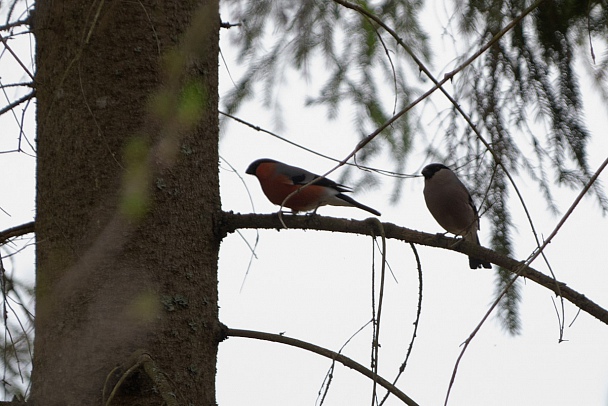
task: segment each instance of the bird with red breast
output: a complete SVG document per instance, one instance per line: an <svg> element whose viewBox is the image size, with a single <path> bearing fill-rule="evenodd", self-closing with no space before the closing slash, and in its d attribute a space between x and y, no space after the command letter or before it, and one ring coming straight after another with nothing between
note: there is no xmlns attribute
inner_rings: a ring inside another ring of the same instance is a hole
<svg viewBox="0 0 608 406"><path fill-rule="evenodd" d="M299 212L316 211L320 206L327 205L356 207L378 216L382 215L378 211L356 201L343 193L353 192L351 188L337 183L329 179L321 177L304 169L286 164L272 159L263 158L252 162L247 169L246 173L257 177L265 195L273 204L289 208L295 213ZM302 187L313 180L317 180L308 186ZM292 192L294 194L287 198Z"/></svg>

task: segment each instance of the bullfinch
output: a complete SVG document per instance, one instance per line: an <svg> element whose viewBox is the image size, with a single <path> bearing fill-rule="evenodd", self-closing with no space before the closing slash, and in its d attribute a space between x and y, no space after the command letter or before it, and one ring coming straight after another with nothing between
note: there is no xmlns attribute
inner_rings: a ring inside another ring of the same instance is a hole
<svg viewBox="0 0 608 406"><path fill-rule="evenodd" d="M467 189L454 173L445 165L438 163L432 163L423 168L422 173L425 179L424 196L427 207L434 218L444 229L453 234L462 236L466 240L480 245L477 233L479 226L479 219L477 210ZM491 268L491 263L468 256L470 269L485 268Z"/></svg>
<svg viewBox="0 0 608 406"><path fill-rule="evenodd" d="M245 173L257 176L265 196L274 204L281 205L290 209L294 212L315 210L322 205L345 206L357 207L380 217L380 212L356 201L343 193L352 191L351 189L326 178L323 178L292 195L288 200L284 201L286 197L314 179L320 178L320 176L297 167L292 166L270 159L258 159L250 164Z"/></svg>

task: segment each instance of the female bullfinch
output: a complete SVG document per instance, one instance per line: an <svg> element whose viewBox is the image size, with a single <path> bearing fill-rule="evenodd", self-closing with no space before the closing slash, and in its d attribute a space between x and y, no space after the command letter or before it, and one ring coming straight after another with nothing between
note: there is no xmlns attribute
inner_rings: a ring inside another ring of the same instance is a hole
<svg viewBox="0 0 608 406"><path fill-rule="evenodd" d="M356 201L343 193L352 191L351 189L326 178L321 179L291 196L288 200L284 201L287 196L311 181L321 177L301 168L292 166L270 159L258 159L250 164L245 173L257 176L265 196L274 204L281 205L290 209L294 212L315 210L322 205L345 206L357 207L380 217L380 212Z"/></svg>
<svg viewBox="0 0 608 406"><path fill-rule="evenodd" d="M479 227L479 219L477 210L467 189L454 173L443 164L433 163L423 168L422 173L425 179L424 196L428 209L437 222L446 230L453 234L462 236L466 240L480 245L477 233ZM485 268L491 268L491 263L468 256L470 269Z"/></svg>

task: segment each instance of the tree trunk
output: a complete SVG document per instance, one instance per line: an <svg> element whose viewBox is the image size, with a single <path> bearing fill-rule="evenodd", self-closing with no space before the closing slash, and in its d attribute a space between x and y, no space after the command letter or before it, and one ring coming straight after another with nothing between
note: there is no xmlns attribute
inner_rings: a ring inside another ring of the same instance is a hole
<svg viewBox="0 0 608 406"><path fill-rule="evenodd" d="M220 238L214 231L215 218L219 212L217 83L219 16L218 1L154 0L133 1L37 0L33 27L36 36L38 152L36 233L37 237L36 332L31 401L37 405L99 405L123 376L112 405L166 404L170 395L180 404L215 405L215 371L219 328L217 302L217 261ZM144 359L154 363L158 375L136 362ZM140 349L150 356L131 358ZM124 374L134 364L136 373Z"/></svg>

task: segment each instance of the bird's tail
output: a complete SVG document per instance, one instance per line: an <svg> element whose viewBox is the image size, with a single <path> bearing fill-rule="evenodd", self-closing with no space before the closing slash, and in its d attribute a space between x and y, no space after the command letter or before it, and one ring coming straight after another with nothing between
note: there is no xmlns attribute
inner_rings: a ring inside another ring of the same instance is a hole
<svg viewBox="0 0 608 406"><path fill-rule="evenodd" d="M492 268L491 267L491 263L489 262L474 258L470 256L469 257L469 263L470 269L477 269L482 267L488 269Z"/></svg>
<svg viewBox="0 0 608 406"><path fill-rule="evenodd" d="M345 202L349 205L353 206L371 213L377 216L381 216L381 213L374 209L360 203L348 196L341 193L335 196Z"/></svg>
<svg viewBox="0 0 608 406"><path fill-rule="evenodd" d="M492 268L491 267L491 263L487 261L482 260L469 256L469 263L470 269L477 269L482 267L488 269ZM480 245L480 242L476 232L475 231L474 240L478 245Z"/></svg>

